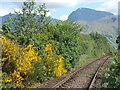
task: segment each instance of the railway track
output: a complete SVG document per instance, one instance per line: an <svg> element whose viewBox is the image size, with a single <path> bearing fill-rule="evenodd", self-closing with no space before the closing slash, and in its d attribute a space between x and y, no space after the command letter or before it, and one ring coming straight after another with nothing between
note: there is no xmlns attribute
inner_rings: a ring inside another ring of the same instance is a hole
<svg viewBox="0 0 120 90"><path fill-rule="evenodd" d="M45 86L47 88L57 89L58 88L87 88L89 90L91 88L92 88L94 82L98 72L101 68L111 55L110 53L109 55L105 55L97 59L96 59L88 64L81 68L80 68L74 72L64 78L58 82L52 82L50 86L49 87Z"/></svg>

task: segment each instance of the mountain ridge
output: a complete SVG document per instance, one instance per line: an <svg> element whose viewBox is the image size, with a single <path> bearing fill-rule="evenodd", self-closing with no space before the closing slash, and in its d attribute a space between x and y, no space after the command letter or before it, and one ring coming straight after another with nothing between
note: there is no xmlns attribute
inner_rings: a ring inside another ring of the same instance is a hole
<svg viewBox="0 0 120 90"><path fill-rule="evenodd" d="M82 24L83 28L83 31L81 33L85 34L96 33L96 32L106 37L111 45L116 48L117 48L116 40L118 33L118 26L117 24L118 20L117 16L116 16L113 14L109 12L97 10L92 9L88 8L78 8L78 9L72 12L68 17L67 21L74 22L79 23L77 24Z"/></svg>
<svg viewBox="0 0 120 90"><path fill-rule="evenodd" d="M9 15L11 14L6 14L8 15L0 16L0 23L4 24L5 21L7 21L7 17L11 16ZM52 24L53 23L54 23L58 21L58 19L54 18L50 18ZM16 17L16 15L14 14L12 14L12 17Z"/></svg>
<svg viewBox="0 0 120 90"><path fill-rule="evenodd" d="M80 33L89 34L93 32L96 33L96 32L106 37L111 45L115 48L117 48L116 39L118 35L118 20L117 16L109 16L105 17L93 22L79 21L78 21L75 23L82 24L83 28L84 27L82 32ZM113 17L117 19L114 21L112 19Z"/></svg>
<svg viewBox="0 0 120 90"><path fill-rule="evenodd" d="M74 11L69 15L67 20L70 21L74 21L72 22L77 21L82 21L80 20L88 21L89 22L94 21L99 19L110 15L114 15L114 14L109 12L96 10L87 8L78 8L78 9Z"/></svg>

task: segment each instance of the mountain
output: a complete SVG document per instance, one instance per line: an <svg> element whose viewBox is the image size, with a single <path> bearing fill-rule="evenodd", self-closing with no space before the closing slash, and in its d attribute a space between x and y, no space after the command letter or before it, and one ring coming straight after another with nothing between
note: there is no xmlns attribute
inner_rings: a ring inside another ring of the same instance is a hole
<svg viewBox="0 0 120 90"><path fill-rule="evenodd" d="M10 14L8 14L0 17L2 19L2 23L1 21L0 23L5 24L3 23L9 19L6 18L10 17L10 15ZM17 16L14 14L11 15L13 17L15 18Z"/></svg>
<svg viewBox="0 0 120 90"><path fill-rule="evenodd" d="M68 20L69 21L85 21L89 22L94 21L107 16L112 15L114 15L112 13L103 11L99 11L87 8L81 8L77 9L76 11L74 11L69 15Z"/></svg>
<svg viewBox="0 0 120 90"><path fill-rule="evenodd" d="M106 37L111 45L116 48L117 48L116 39L118 35L118 17L113 14L109 12L104 11L100 11L87 8L81 8L77 9L76 11L73 11L70 15L69 14L68 21L72 21L82 25L83 27L83 31L80 33L87 34L94 32L94 33L97 32L102 35Z"/></svg>
<svg viewBox="0 0 120 90"><path fill-rule="evenodd" d="M100 19L93 22L79 21L78 21L75 23L81 24L84 28L82 32L80 33L87 34L94 32L94 33L97 32L102 35L106 37L111 45L116 48L117 48L116 39L118 35L118 20L117 16L111 15L113 16L108 16Z"/></svg>
<svg viewBox="0 0 120 90"><path fill-rule="evenodd" d="M11 16L10 15L10 14L8 14L4 16L0 16L0 23L4 24L5 21L7 21L7 17ZM51 23L54 23L58 21L58 19L53 18L49 18L51 19ZM12 18L13 16L15 19L16 15L14 14L12 14Z"/></svg>
<svg viewBox="0 0 120 90"><path fill-rule="evenodd" d="M58 20L59 19L51 18L51 23L56 23Z"/></svg>

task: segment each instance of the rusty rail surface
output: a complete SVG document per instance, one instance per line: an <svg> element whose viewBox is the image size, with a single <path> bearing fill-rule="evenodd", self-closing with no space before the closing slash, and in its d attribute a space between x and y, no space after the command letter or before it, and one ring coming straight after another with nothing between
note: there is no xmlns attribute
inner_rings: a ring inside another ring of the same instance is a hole
<svg viewBox="0 0 120 90"><path fill-rule="evenodd" d="M52 89L50 90L56 90L54 89L58 88L64 84L71 79L72 79L72 77L76 75L78 73L79 73L88 66L93 63L97 61L102 59L103 58L107 57L107 56L111 56L111 54L107 54L109 55L105 55L97 59L96 59L83 67L78 70L77 70L71 74L61 81L52 87L51 86ZM104 64L109 57L98 67L94 75L91 80L90 85L89 83L88 89L90 89L91 88L95 78L97 74L100 69Z"/></svg>
<svg viewBox="0 0 120 90"><path fill-rule="evenodd" d="M87 90L91 90L89 89L93 88L93 85L97 76L98 73L102 67L108 59L108 57L97 69L92 78L88 86Z"/></svg>

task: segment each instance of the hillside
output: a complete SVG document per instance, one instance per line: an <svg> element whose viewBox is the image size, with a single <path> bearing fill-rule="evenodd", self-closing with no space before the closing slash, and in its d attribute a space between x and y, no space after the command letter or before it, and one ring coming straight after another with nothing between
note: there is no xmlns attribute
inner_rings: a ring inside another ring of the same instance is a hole
<svg viewBox="0 0 120 90"><path fill-rule="evenodd" d="M99 11L91 9L83 8L79 9L78 8L75 12L74 10L70 15L69 14L68 21L73 21L83 25L84 29L82 32L82 33L87 34L91 33L92 32L97 32L102 35L106 37L107 37L107 40L108 38L110 44L114 47L115 47L116 49L117 45L115 42L117 37L118 31L117 33L118 27L117 28L118 24L117 26L118 19L117 16L116 16L111 13L103 11Z"/></svg>
<svg viewBox="0 0 120 90"><path fill-rule="evenodd" d="M90 22L80 21L76 22L79 24L82 24L84 28L82 32L82 33L87 34L91 33L92 32L97 32L102 35L106 37L108 38L106 39L108 39L110 44L114 47L116 48L117 47L116 40L118 34L117 29L118 31L118 26L117 28L118 24L117 22L118 22L117 16L109 16L104 18L103 18L94 22ZM114 22L113 18L116 19Z"/></svg>
<svg viewBox="0 0 120 90"><path fill-rule="evenodd" d="M68 20L69 21L85 21L89 22L94 21L107 16L112 15L114 14L107 12L103 11L99 11L87 8L81 8L77 9L76 11L74 11L69 15Z"/></svg>
<svg viewBox="0 0 120 90"><path fill-rule="evenodd" d="M2 23L3 24L7 19L8 16L9 18L10 14L6 14L8 15L0 16L0 23ZM54 23L58 21L58 19L52 18L51 17L51 22ZM16 15L14 14L12 14L12 17L16 17Z"/></svg>

